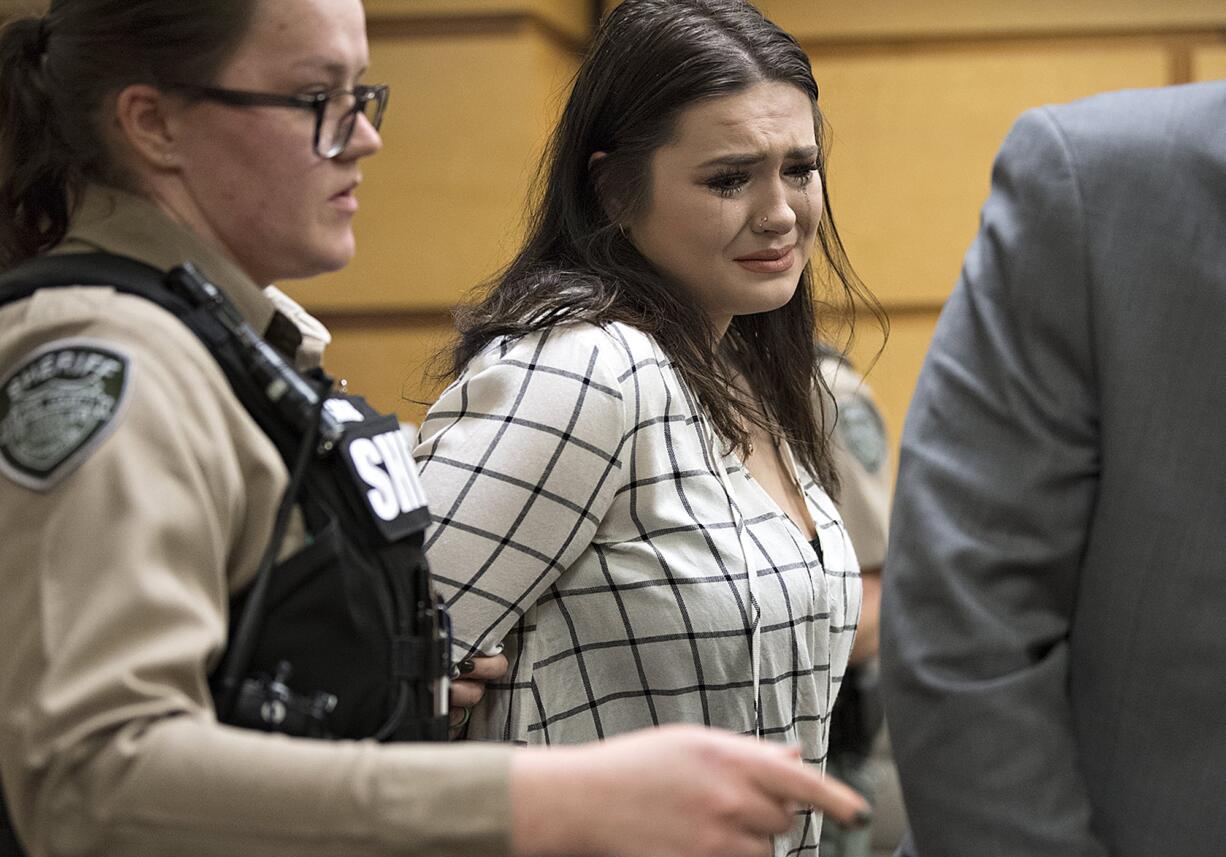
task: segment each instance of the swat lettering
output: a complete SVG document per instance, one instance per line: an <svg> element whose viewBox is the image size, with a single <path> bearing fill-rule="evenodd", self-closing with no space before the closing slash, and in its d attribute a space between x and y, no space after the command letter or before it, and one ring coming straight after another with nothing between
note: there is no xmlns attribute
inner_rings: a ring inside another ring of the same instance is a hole
<svg viewBox="0 0 1226 857"><path fill-rule="evenodd" d="M387 522L395 520L398 516L426 506L426 499L418 478L416 468L408 441L404 433L397 429L378 434L370 438L364 437L355 438L349 445L348 452L356 472L369 488L366 496L371 508L378 517Z"/></svg>

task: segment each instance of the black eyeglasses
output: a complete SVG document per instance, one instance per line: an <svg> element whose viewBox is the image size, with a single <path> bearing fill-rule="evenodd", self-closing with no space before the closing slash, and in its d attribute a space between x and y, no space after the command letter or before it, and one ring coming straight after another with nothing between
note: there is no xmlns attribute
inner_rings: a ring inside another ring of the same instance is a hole
<svg viewBox="0 0 1226 857"><path fill-rule="evenodd" d="M316 154L325 159L332 159L344 152L353 134L358 114L363 114L375 129L379 130L389 95L389 87L385 85L359 85L350 90L336 90L305 95L284 95L223 88L204 85L171 83L164 86L200 98L234 106L270 106L287 107L314 111L315 121L313 148Z"/></svg>

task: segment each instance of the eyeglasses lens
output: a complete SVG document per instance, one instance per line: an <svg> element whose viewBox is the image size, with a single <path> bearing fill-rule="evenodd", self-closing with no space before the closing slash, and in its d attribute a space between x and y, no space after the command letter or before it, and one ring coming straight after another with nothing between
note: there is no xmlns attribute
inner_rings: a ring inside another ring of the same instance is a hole
<svg viewBox="0 0 1226 857"><path fill-rule="evenodd" d="M386 101L386 91L380 88L361 91L356 94L349 92L336 92L326 102L321 119L317 152L321 157L330 158L338 156L347 146L355 128L358 114L362 113L377 131L380 126Z"/></svg>

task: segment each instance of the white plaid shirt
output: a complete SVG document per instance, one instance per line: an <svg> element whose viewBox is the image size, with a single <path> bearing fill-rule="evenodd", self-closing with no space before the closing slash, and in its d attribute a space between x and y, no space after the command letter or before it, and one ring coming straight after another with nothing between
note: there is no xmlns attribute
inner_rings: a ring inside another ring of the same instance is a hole
<svg viewBox="0 0 1226 857"><path fill-rule="evenodd" d="M832 502L807 472L798 473L820 542L821 557L732 454L725 454L695 399L653 338L627 325L596 326L575 323L487 347L433 405L422 426L416 454L436 525L427 542L428 559L454 619L456 660L504 645L511 669L472 713L469 737L537 744L582 742L666 722L702 723L800 745L807 760L824 764L829 713L847 661L861 605L856 556ZM776 841L777 854L815 854L820 818L806 811L791 834Z"/></svg>

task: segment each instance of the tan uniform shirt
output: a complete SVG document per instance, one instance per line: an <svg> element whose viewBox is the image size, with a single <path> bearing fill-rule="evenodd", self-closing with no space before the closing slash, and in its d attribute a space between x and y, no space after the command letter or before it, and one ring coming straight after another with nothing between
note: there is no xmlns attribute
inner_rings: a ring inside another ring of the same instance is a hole
<svg viewBox="0 0 1226 857"><path fill-rule="evenodd" d="M32 855L458 855L506 853L509 827L508 748L483 746L449 747L313 741L240 730L216 723L206 679L225 645L229 596L253 576L287 477L276 450L237 401L213 358L184 326L149 302L99 286L46 290L0 311L0 410L13 414L13 396L48 392L30 359L42 349L104 349L124 365L124 387L101 431L45 480L14 470L7 458L0 475L0 774L15 824ZM269 299L220 254L139 198L97 189L90 192L63 250L105 249L167 268L190 258L230 296L253 326L263 331L275 315ZM42 401L26 396L21 417L0 423L0 444L33 457L45 452L36 417L47 412ZM48 423L62 436L68 422Z"/></svg>

